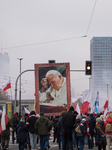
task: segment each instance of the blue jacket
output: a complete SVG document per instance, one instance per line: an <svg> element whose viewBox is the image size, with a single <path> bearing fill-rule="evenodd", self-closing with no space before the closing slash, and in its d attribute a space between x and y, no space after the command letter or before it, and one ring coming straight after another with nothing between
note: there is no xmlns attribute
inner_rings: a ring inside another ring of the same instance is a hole
<svg viewBox="0 0 112 150"><path fill-rule="evenodd" d="M25 143L27 141L27 137L28 129L24 122L20 122L17 126L16 128L17 132L17 143Z"/></svg>

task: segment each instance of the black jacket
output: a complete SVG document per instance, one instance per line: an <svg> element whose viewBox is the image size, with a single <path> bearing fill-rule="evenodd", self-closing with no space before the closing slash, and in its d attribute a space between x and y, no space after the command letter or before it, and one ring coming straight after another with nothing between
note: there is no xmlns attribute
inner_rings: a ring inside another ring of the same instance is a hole
<svg viewBox="0 0 112 150"><path fill-rule="evenodd" d="M63 124L63 128L66 128L73 129L73 127L75 123L76 119L76 115L71 112L73 111L69 111L63 115L63 119L62 120Z"/></svg>
<svg viewBox="0 0 112 150"><path fill-rule="evenodd" d="M89 123L89 132L91 135L95 135L94 128L95 130L96 123L96 119L95 118L90 116L91 120Z"/></svg>
<svg viewBox="0 0 112 150"><path fill-rule="evenodd" d="M60 132L60 136L63 136L63 126L62 117L61 117L58 122L59 132Z"/></svg>
<svg viewBox="0 0 112 150"><path fill-rule="evenodd" d="M20 122L17 126L16 128L17 132L17 143L25 143L27 141L27 137L28 129L24 122Z"/></svg>
<svg viewBox="0 0 112 150"><path fill-rule="evenodd" d="M38 118L34 116L31 116L31 118L30 116L26 122L26 126L27 124L29 128L29 132L33 134L37 133L35 131L34 125L35 127L35 123Z"/></svg>

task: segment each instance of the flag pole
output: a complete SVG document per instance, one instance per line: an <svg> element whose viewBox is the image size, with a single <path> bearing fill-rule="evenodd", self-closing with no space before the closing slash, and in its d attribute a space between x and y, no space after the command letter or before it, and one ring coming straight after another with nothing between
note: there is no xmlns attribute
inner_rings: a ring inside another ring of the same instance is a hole
<svg viewBox="0 0 112 150"><path fill-rule="evenodd" d="M10 89L11 100L12 102L12 85ZM9 78L11 84L11 80L9 76Z"/></svg>

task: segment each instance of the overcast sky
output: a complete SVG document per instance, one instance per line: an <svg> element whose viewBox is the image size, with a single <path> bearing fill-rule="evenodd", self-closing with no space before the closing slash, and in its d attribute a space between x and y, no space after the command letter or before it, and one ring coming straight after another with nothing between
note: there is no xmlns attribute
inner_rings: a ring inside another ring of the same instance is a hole
<svg viewBox="0 0 112 150"><path fill-rule="evenodd" d="M112 13L112 0L49 0L21 0L17 1L13 0L0 0L0 47L2 53L7 52L10 58L10 76L12 79L12 90L14 94L15 80L19 74L20 61L16 58L23 58L22 63L22 71L29 69L34 69L34 63L47 63L51 59L56 60L56 63L65 62L70 62L70 70L76 69L83 70L85 69L85 61L90 59L90 41L92 37L99 36L112 36L112 21L111 17ZM71 72L71 84L73 88L74 86L75 97L79 96L83 91L89 89L89 76L85 76L85 73L81 73ZM22 98L34 98L34 72L28 72L22 75L22 92ZM82 37L86 35L88 37Z"/></svg>

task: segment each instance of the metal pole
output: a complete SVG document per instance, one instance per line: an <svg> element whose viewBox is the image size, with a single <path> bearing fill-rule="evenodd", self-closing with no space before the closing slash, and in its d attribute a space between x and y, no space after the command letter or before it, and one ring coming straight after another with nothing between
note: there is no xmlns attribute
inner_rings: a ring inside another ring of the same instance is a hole
<svg viewBox="0 0 112 150"><path fill-rule="evenodd" d="M108 97L108 83L107 85L107 99Z"/></svg>
<svg viewBox="0 0 112 150"><path fill-rule="evenodd" d="M28 70L23 71L18 77L17 77L15 85L15 103L14 112L16 112L16 106L17 94L17 84L19 77L21 77L22 74L29 71L36 71L34 69L30 69Z"/></svg>
<svg viewBox="0 0 112 150"><path fill-rule="evenodd" d="M19 96L19 113L21 116L21 75L20 77L20 83ZM21 73L21 61L23 58L18 59L20 60L20 75Z"/></svg>

